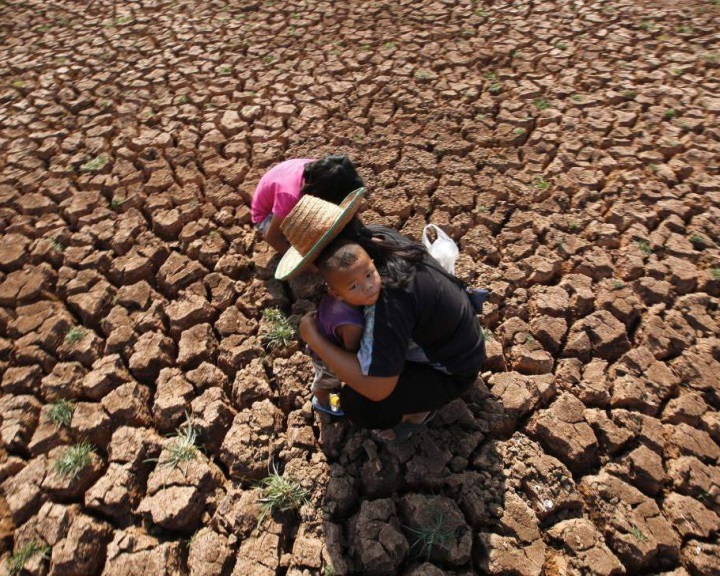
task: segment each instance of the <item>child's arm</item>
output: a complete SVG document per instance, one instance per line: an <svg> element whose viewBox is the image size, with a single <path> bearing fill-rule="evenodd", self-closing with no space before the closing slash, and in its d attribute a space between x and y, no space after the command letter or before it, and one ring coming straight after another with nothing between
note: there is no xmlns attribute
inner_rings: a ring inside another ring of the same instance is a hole
<svg viewBox="0 0 720 576"><path fill-rule="evenodd" d="M285 253L290 246L280 228L283 220L274 215L273 215L266 233L265 238L269 245L281 255Z"/></svg>
<svg viewBox="0 0 720 576"><path fill-rule="evenodd" d="M356 353L360 349L360 345L364 329L364 327L353 324L346 324L338 327L335 332L337 336L342 340L344 349L350 352Z"/></svg>
<svg viewBox="0 0 720 576"><path fill-rule="evenodd" d="M367 376L362 373L360 364L356 355L333 344L322 335L317 327L315 312L309 312L303 316L300 322L299 329L301 337L309 346L327 365L333 374L348 386L369 400L376 402L382 401L394 391L400 375L385 377L379 377Z"/></svg>

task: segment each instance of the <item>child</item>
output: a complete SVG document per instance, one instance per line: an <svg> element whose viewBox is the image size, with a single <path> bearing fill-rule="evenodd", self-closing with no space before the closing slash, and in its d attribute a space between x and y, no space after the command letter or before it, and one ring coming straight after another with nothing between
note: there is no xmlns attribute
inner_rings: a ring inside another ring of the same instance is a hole
<svg viewBox="0 0 720 576"><path fill-rule="evenodd" d="M328 292L321 301L316 314L316 322L321 333L331 342L352 353L358 353L364 328L363 306L373 306L381 290L381 281L374 264L366 252L359 244L349 241L337 241L327 248L318 259L317 263L319 271L328 288ZM339 391L341 383L318 357L313 354L313 363L315 370L315 377L312 388L314 396L312 406L319 411L336 415L342 415L342 411L333 411L329 405L331 390Z"/></svg>
<svg viewBox="0 0 720 576"><path fill-rule="evenodd" d="M275 166L263 175L258 184L252 199L251 214L252 221L263 237L278 253L283 254L290 247L280 228L283 221L304 194L311 194L338 205L348 194L364 185L353 164L347 156L331 155L318 160L306 159L289 159Z"/></svg>

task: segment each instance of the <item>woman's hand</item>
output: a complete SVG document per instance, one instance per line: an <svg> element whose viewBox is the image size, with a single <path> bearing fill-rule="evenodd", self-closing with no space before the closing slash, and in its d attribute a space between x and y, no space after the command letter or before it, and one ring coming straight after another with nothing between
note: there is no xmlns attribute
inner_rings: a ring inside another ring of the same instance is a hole
<svg viewBox="0 0 720 576"><path fill-rule="evenodd" d="M317 326L316 313L314 310L303 315L299 323L299 333L301 338L313 349L313 342L317 342L317 337L319 333Z"/></svg>

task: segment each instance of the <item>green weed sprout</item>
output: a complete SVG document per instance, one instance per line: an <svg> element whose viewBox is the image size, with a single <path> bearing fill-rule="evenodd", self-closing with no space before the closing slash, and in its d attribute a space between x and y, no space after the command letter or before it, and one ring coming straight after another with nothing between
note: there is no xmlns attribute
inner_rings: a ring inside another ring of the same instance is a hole
<svg viewBox="0 0 720 576"><path fill-rule="evenodd" d="M65 246L59 241L55 238L50 238L50 242L52 249L56 251L57 252L63 252L65 248Z"/></svg>
<svg viewBox="0 0 720 576"><path fill-rule="evenodd" d="M274 513L297 510L305 504L309 498L309 493L296 481L290 477L286 477L280 474L274 462L269 475L258 484L262 494L258 501L261 503L261 511L259 515L256 530L259 531L266 519Z"/></svg>
<svg viewBox="0 0 720 576"><path fill-rule="evenodd" d="M47 421L55 425L56 429L58 429L62 426L69 428L75 408L75 406L73 402L64 399L52 404L47 415Z"/></svg>
<svg viewBox="0 0 720 576"><path fill-rule="evenodd" d="M696 246L702 247L705 245L705 241L703 237L699 234L696 233L691 235L689 239L692 244Z"/></svg>
<svg viewBox="0 0 720 576"><path fill-rule="evenodd" d="M415 537L411 547L420 546L419 554L424 556L428 560L433 548L439 545L445 545L452 541L456 536L455 530L447 526L447 519L443 513L433 509L429 523L416 529L407 527L408 529Z"/></svg>
<svg viewBox="0 0 720 576"><path fill-rule="evenodd" d="M636 525L633 524L630 531L633 537L637 539L638 541L643 542L647 542L647 538Z"/></svg>
<svg viewBox="0 0 720 576"><path fill-rule="evenodd" d="M33 556L40 553L43 559L47 558L51 548L47 545L43 546L33 540L22 547L8 559L6 564L9 576L18 576L22 573L25 563Z"/></svg>
<svg viewBox="0 0 720 576"><path fill-rule="evenodd" d="M162 460L158 458L152 458L147 460L157 462L158 466L171 468L171 470L184 464L183 474L187 474L187 470L189 463L197 457L199 450L197 443L200 430L191 422L189 414L187 414L185 423L176 429L176 434L170 442L166 450L167 454Z"/></svg>
<svg viewBox="0 0 720 576"><path fill-rule="evenodd" d="M78 327L72 327L67 333L64 340L70 344L75 344L81 341L85 337L86 333L82 328Z"/></svg>
<svg viewBox="0 0 720 576"><path fill-rule="evenodd" d="M55 472L62 476L74 479L79 475L81 470L87 466L90 462L90 456L94 451L94 447L86 441L78 444L68 447L54 463L54 468Z"/></svg>
<svg viewBox="0 0 720 576"><path fill-rule="evenodd" d="M648 255L652 253L652 250L650 246L648 241L644 240L637 240L636 239L635 244L644 254Z"/></svg>
<svg viewBox="0 0 720 576"><path fill-rule="evenodd" d="M80 166L80 172L95 172L100 170L106 165L109 160L110 159L106 156L102 154Z"/></svg>
<svg viewBox="0 0 720 576"><path fill-rule="evenodd" d="M551 107L551 104L544 98L537 98L533 100L533 104L539 111L545 110Z"/></svg>
<svg viewBox="0 0 720 576"><path fill-rule="evenodd" d="M263 342L267 348L274 350L288 347L295 335L295 331L288 319L280 310L273 308L263 311L263 317L269 324L269 330L263 337Z"/></svg>
<svg viewBox="0 0 720 576"><path fill-rule="evenodd" d="M720 267L713 267L715 268L711 268L710 273L713 279L720 280Z"/></svg>
<svg viewBox="0 0 720 576"><path fill-rule="evenodd" d="M537 189L541 191L545 191L549 189L551 185L552 184L543 177L544 176L538 176L533 183L533 184Z"/></svg>

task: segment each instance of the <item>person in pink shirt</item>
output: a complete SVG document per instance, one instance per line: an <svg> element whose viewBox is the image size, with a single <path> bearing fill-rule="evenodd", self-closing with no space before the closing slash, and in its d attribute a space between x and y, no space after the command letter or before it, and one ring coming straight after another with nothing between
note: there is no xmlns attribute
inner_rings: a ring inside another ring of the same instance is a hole
<svg viewBox="0 0 720 576"><path fill-rule="evenodd" d="M309 194L339 205L348 194L364 185L353 164L347 156L337 155L330 155L318 160L308 159L292 159L284 161L273 167L261 177L252 199L251 212L252 222L265 239L278 253L284 254L290 246L279 227L283 221L304 194Z"/></svg>

